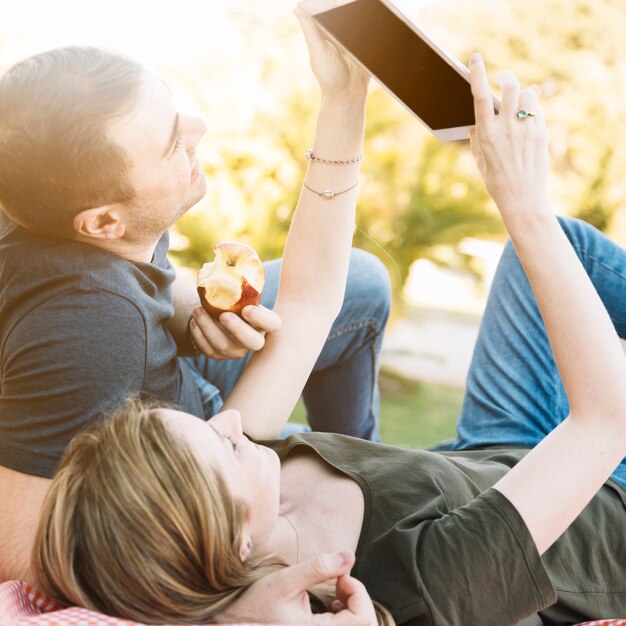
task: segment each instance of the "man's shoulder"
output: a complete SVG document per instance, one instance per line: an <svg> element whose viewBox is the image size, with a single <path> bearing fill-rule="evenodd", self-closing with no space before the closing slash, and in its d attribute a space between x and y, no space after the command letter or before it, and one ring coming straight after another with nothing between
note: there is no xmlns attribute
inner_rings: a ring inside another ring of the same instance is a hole
<svg viewBox="0 0 626 626"><path fill-rule="evenodd" d="M1 272L4 268L13 275L7 278L17 277L28 282L29 277L41 280L54 277L56 283L61 278L72 280L90 278L91 284L105 283L111 276L128 275L137 265L113 253L99 247L82 242L66 239L48 238L32 233L20 227L14 227L0 232L0 260L2 264Z"/></svg>
<svg viewBox="0 0 626 626"><path fill-rule="evenodd" d="M169 233L165 232L158 241L151 263L134 263L106 249L76 240L48 237L31 232L9 220L0 209L0 262L16 275L32 274L34 272L41 276L52 275L56 276L76 273L91 274L92 282L105 281L109 275L146 274L147 270L172 271L167 255L169 247Z"/></svg>
<svg viewBox="0 0 626 626"><path fill-rule="evenodd" d="M102 298L121 298L134 303L142 311L160 296L164 301L169 298L167 290L175 275L166 259L162 241L160 245L161 258L155 257L153 264L136 264L105 250L81 242L47 239L18 228L3 232L0 236L0 312L5 320L20 319L46 302L54 299L57 303L66 297L73 301L76 293L102 294Z"/></svg>

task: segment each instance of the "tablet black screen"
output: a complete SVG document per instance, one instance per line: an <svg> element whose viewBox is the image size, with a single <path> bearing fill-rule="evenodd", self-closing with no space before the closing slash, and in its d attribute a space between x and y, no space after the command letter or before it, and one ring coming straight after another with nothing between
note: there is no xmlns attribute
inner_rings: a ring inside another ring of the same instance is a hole
<svg viewBox="0 0 626 626"><path fill-rule="evenodd" d="M377 0L357 0L348 4L315 15L315 19L356 57L370 72L423 120L433 131L475 125L472 94L469 83L387 7Z"/></svg>

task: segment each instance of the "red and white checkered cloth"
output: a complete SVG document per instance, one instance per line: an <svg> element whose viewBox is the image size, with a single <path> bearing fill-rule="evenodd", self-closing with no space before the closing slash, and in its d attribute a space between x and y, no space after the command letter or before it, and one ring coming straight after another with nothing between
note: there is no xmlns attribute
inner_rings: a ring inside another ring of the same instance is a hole
<svg viewBox="0 0 626 626"><path fill-rule="evenodd" d="M10 581L0 585L0 626L28 626L32 625L43 626L146 626L142 624L108 616L84 609L75 607L64 609L28 584L20 581ZM590 622L578 626L626 626L626 619L610 619ZM241 626L254 626L247 624Z"/></svg>
<svg viewBox="0 0 626 626"><path fill-rule="evenodd" d="M0 585L0 626L146 626L139 623L112 617L78 607L73 607L64 609L27 583L16 581L10 581Z"/></svg>

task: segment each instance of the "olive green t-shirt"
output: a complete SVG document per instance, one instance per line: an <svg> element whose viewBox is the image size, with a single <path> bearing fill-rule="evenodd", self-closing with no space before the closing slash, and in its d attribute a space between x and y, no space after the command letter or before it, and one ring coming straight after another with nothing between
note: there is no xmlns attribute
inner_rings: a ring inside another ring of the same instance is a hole
<svg viewBox="0 0 626 626"><path fill-rule="evenodd" d="M500 448L440 453L402 449L322 432L292 436L272 446L283 459L295 445L308 445L332 466L356 480L364 494L365 510L353 574L365 584L371 596L389 608L398 623L413 626L507 626L539 611L545 624L574 624L585 620L626 616L626 494L618 486L608 482L565 533L543 557L539 556L533 541L518 512L503 495L490 487L527 453L527 449Z"/></svg>

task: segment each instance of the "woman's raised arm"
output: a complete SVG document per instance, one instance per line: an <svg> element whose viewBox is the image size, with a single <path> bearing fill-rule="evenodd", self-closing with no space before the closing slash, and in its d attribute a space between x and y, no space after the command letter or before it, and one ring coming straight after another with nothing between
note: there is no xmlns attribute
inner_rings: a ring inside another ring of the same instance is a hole
<svg viewBox="0 0 626 626"><path fill-rule="evenodd" d="M536 93L528 89L521 91L515 76L507 72L501 74L502 104L499 115L494 114L492 99L482 58L476 53L470 61L471 82L475 99L476 127L472 134L472 148L489 193L494 198L537 299L557 365L570 405L570 415L495 486L517 509L528 526L540 553L544 552L572 522L619 464L626 452L626 362L614 327L596 291L553 213L548 197L548 145L546 124L538 108Z"/></svg>
<svg viewBox="0 0 626 626"><path fill-rule="evenodd" d="M362 152L368 79L366 75L324 38L310 17L296 9L309 50L311 66L323 92L312 153L321 159L351 162L342 166L311 161L290 228L284 253L278 294L275 309L282 319L282 329L269 335L262 351L255 353L225 404L224 408L238 409L241 413L245 432L256 438L271 438L279 434L297 401L343 302L353 233L360 159Z"/></svg>

